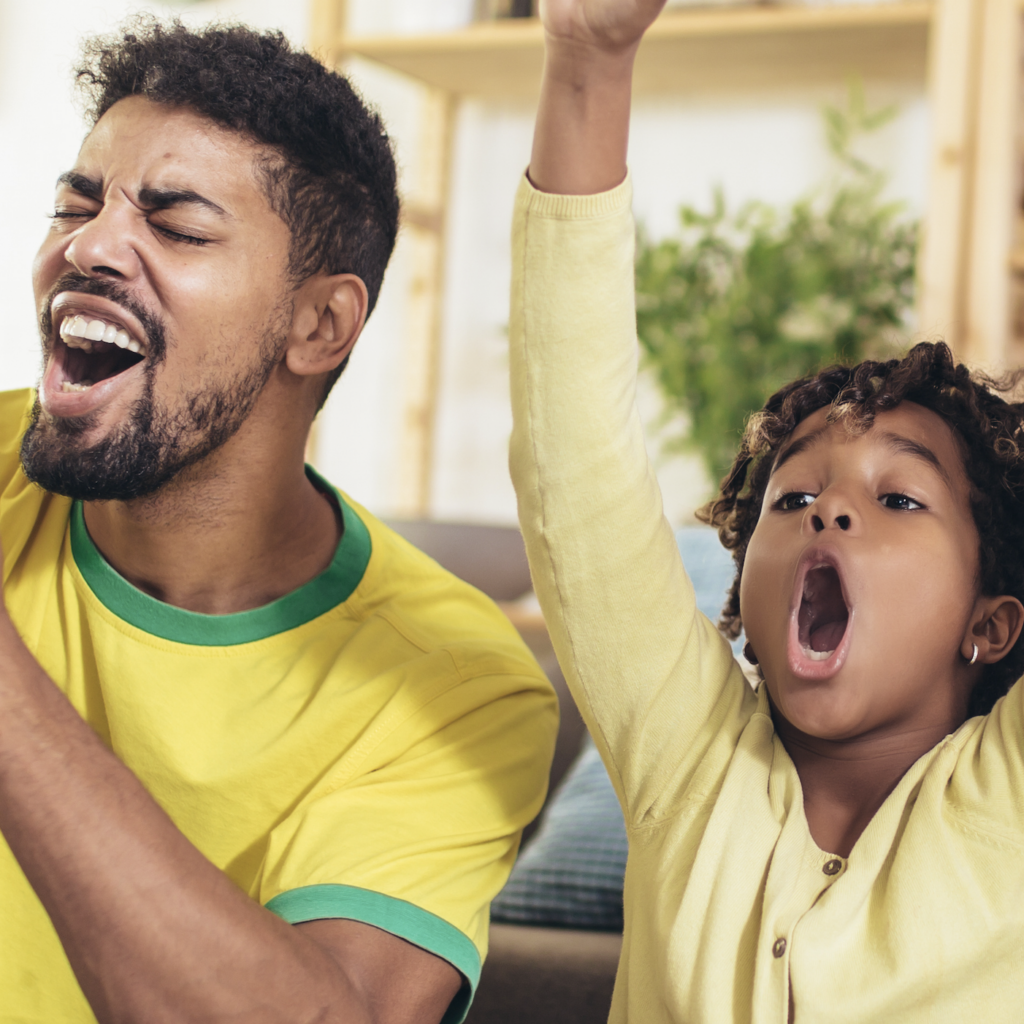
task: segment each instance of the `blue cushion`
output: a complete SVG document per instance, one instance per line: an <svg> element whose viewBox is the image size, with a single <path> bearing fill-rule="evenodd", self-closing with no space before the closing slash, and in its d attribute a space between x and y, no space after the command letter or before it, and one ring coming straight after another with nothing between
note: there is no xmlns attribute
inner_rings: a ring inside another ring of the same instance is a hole
<svg viewBox="0 0 1024 1024"><path fill-rule="evenodd" d="M626 862L627 844L622 812L596 748L588 735L582 750L549 804L537 833L523 851L506 886L492 904L492 919L502 922L613 931L622 929L622 889Z"/></svg>
<svg viewBox="0 0 1024 1024"><path fill-rule="evenodd" d="M536 834L521 853L508 882L492 904L492 919L499 922L596 930L621 930L623 925L622 894L628 844L621 810L605 768L590 737L586 737L580 754L548 804ZM720 546L716 533L708 527L690 527L676 531L677 543L695 589L698 607L716 622L734 575L732 555ZM738 653L742 638L733 644Z"/></svg>

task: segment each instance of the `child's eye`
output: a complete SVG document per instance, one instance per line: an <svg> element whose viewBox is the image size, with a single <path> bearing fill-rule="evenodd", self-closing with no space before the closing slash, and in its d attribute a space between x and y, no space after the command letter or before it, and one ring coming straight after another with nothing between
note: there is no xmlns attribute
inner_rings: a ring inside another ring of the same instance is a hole
<svg viewBox="0 0 1024 1024"><path fill-rule="evenodd" d="M903 511L909 511L923 509L922 505L905 494L897 493L889 493L881 496L880 500L886 508Z"/></svg>
<svg viewBox="0 0 1024 1024"><path fill-rule="evenodd" d="M775 503L774 508L778 510L788 511L797 510L808 507L815 500L815 496L811 494L803 492L790 492L779 498Z"/></svg>

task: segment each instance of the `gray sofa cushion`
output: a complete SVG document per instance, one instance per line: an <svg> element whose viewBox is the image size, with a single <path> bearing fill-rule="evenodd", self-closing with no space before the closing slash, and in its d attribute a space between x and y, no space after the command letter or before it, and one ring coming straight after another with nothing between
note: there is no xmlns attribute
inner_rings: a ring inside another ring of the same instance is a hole
<svg viewBox="0 0 1024 1024"><path fill-rule="evenodd" d="M477 994L465 1024L606 1024L622 941L619 934L494 924L490 931L490 950L484 965Z"/></svg>

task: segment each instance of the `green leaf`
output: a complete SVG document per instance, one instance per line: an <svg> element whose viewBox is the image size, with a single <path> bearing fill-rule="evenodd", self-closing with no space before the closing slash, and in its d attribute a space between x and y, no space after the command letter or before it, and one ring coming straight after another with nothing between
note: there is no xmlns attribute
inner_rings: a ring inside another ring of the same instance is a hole
<svg viewBox="0 0 1024 1024"><path fill-rule="evenodd" d="M861 85L851 84L846 109L826 108L823 112L826 139L838 167L833 182L781 210L755 201L730 214L722 189L715 189L708 213L686 205L679 210L679 235L655 243L639 232L636 264L637 326L645 360L666 400L666 418L683 411L690 426L685 436L666 439L667 451L690 450L699 452L713 480L721 478L730 466L747 420L780 385L838 360L856 361L875 354L888 355L913 306L918 224L907 218L902 204L881 200L886 177L851 152L857 138L893 120L897 108L868 109Z"/></svg>

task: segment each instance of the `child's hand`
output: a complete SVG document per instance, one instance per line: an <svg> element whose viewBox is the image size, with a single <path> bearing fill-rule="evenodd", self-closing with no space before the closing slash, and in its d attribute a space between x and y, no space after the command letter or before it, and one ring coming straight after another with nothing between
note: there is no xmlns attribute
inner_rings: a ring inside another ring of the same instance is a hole
<svg viewBox="0 0 1024 1024"><path fill-rule="evenodd" d="M540 0L540 16L550 42L558 41L577 46L582 45L606 52L621 52L637 45L644 32L656 18L667 0Z"/></svg>
<svg viewBox="0 0 1024 1024"><path fill-rule="evenodd" d="M618 185L625 176L633 58L644 32L658 15L667 0L541 0L540 11L546 34L545 68L529 175L535 186L544 191L571 194L589 194L604 191Z"/></svg>

